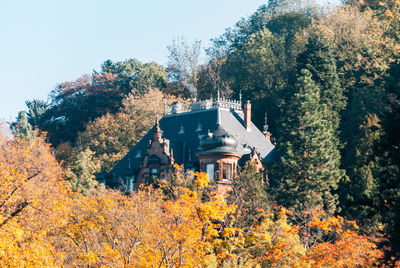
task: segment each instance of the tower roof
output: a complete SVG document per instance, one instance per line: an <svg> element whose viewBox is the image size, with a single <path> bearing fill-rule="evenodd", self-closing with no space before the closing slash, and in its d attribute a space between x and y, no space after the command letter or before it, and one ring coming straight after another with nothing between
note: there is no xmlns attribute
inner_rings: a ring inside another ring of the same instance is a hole
<svg viewBox="0 0 400 268"><path fill-rule="evenodd" d="M218 108L217 113L217 128L211 133L204 137L200 141L200 149L197 155L201 154L220 153L229 153L240 154L236 149L238 144L238 140L227 132L221 125L220 116L220 111Z"/></svg>

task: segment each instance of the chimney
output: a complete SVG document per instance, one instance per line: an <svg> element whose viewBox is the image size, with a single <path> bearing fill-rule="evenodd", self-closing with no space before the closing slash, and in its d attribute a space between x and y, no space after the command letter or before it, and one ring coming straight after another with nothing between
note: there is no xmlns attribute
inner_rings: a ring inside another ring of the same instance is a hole
<svg viewBox="0 0 400 268"><path fill-rule="evenodd" d="M264 136L270 141L270 140L272 134L271 133L267 131L263 131Z"/></svg>
<svg viewBox="0 0 400 268"><path fill-rule="evenodd" d="M247 131L251 131L251 104L249 100L248 100L246 104L244 106L244 116L245 128L246 126Z"/></svg>

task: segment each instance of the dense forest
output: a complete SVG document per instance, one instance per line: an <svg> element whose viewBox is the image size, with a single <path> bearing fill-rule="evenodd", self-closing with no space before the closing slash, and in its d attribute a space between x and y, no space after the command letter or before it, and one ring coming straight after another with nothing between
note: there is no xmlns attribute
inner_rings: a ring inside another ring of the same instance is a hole
<svg viewBox="0 0 400 268"><path fill-rule="evenodd" d="M363 267L400 265L400 91L400 0L364 1L349 0L334 8L322 8L312 3L293 0L271 0L250 16L242 19L218 37L212 39L212 45L204 50L199 40L189 44L184 37L176 38L168 48L169 58L167 66L130 59L121 62L105 61L100 69L71 81L58 84L49 94L49 100L27 100L27 111L21 111L10 125L13 137L0 136L0 262L2 266L173 267ZM250 162L238 174L229 197L224 199L214 193L205 173L188 174L181 165L168 177L127 194L100 186L95 178L100 171L108 172L153 125L156 119L162 116L165 103L211 98L218 91L225 97L249 100L253 103L253 122L261 128L267 112L268 125L281 160L266 167L271 185L265 185ZM208 60L200 61L204 52Z"/></svg>

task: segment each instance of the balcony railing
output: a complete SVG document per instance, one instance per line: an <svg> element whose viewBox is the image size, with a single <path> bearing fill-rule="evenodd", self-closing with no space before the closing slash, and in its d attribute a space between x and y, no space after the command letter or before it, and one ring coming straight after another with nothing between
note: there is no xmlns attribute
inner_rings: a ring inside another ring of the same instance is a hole
<svg viewBox="0 0 400 268"><path fill-rule="evenodd" d="M195 102L189 104L175 103L170 106L165 105L165 110L164 114L166 115L177 114L187 112L203 110L211 109L216 108L221 108L238 111L242 111L242 105L241 101L235 100L231 100L217 97L216 99L211 99Z"/></svg>

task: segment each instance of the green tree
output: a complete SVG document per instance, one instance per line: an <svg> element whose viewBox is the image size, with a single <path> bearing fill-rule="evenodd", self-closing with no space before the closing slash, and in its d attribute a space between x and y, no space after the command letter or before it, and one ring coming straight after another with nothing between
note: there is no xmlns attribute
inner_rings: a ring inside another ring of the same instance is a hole
<svg viewBox="0 0 400 268"><path fill-rule="evenodd" d="M341 210L341 214L352 220L356 220L362 231L369 233L377 232L381 218L380 212L375 207L376 196L380 195L379 190L379 178L377 174L380 167L375 148L377 144L381 141L383 132L380 120L375 114L371 114L366 119L365 123L360 127L360 131L358 135L358 146L352 148L351 154L356 157L346 165L348 178L340 182L338 190Z"/></svg>
<svg viewBox="0 0 400 268"><path fill-rule="evenodd" d="M251 100L253 104L253 113L254 117L253 122L260 126L264 123L264 115L266 111L269 114L271 119L270 123L271 129L275 129L275 119L279 114L278 103L283 90L287 84L287 76L291 67L285 64L285 59L287 54L284 48L285 44L284 38L272 34L268 29L264 29L250 36L250 40L228 57L224 72L224 76L231 80L231 86L237 99L240 92L243 94L243 99Z"/></svg>
<svg viewBox="0 0 400 268"><path fill-rule="evenodd" d="M88 148L79 152L74 156L73 162L67 170L67 175L68 175L71 188L74 191L79 191L84 194L88 194L91 189L97 185L96 176L97 173L100 172L100 164L98 160L94 158L94 153Z"/></svg>
<svg viewBox="0 0 400 268"><path fill-rule="evenodd" d="M353 219L357 219L364 231L375 231L382 213L373 205L376 198L375 192L379 192L379 176L376 172L380 169L374 148L375 144L380 141L383 131L379 118L388 111L387 97L388 93L384 86L391 63L396 58L397 50L394 39L388 32L388 21L380 19L374 12L369 9L361 11L359 7L348 5L343 5L316 21L313 26L322 32L329 43L337 65L337 72L346 97L348 101L346 108L342 113L340 126L341 140L344 147L342 151L342 165L349 177L340 184L338 191L343 214Z"/></svg>
<svg viewBox="0 0 400 268"><path fill-rule="evenodd" d="M217 38L213 39L213 46L206 50L211 59L209 63L210 67L215 67L215 62L222 65L214 69L218 70L219 89L225 89L228 94L238 99L241 91L244 99L250 99L254 105L253 122L260 127L264 124L264 113L269 112L271 129L275 136L276 122L280 116L278 106L282 99L283 91L287 88L288 77L295 70L296 57L303 45L304 40L297 38L298 33L309 26L312 20L318 13L309 5L302 5L297 1L276 1L270 4L275 6L261 5L254 14L237 22L234 27L227 29L224 34ZM210 82L206 90L210 94L216 95L216 89L212 91Z"/></svg>
<svg viewBox="0 0 400 268"><path fill-rule="evenodd" d="M303 28L305 28L311 23L311 19L317 15L316 10L310 5L303 5L299 4L300 1L272 1L267 5L261 5L253 14L246 18L243 18L232 27L227 29L220 37L212 39L213 46L207 49L207 53L214 58L220 58L228 56L236 50L241 48L246 43L250 40L250 36L262 30L267 29L273 34L284 37L288 45L293 41L297 32Z"/></svg>
<svg viewBox="0 0 400 268"><path fill-rule="evenodd" d="M33 126L36 127L40 124L40 121L41 117L46 111L49 107L49 104L44 100L33 99L35 100L25 102L28 109L27 114L29 123Z"/></svg>
<svg viewBox="0 0 400 268"><path fill-rule="evenodd" d="M32 126L28 121L28 119L25 112L24 111L20 111L17 116L16 121L10 124L10 128L12 133L15 137L28 140L32 140L35 136L35 134L32 128Z"/></svg>
<svg viewBox="0 0 400 268"><path fill-rule="evenodd" d="M339 78L337 72L336 64L329 45L327 41L321 32L316 29L309 34L308 41L303 52L298 55L297 60L297 70L307 69L311 72L313 80L320 91L320 98L321 104L326 105L328 110L327 120L331 121L335 130L338 129L340 120L340 113L345 109L346 103L346 99L343 93L343 89L340 84Z"/></svg>
<svg viewBox="0 0 400 268"><path fill-rule="evenodd" d="M376 197L377 202L376 207L382 218L384 235L386 239L383 243L384 248L386 251L386 261L394 263L400 264L400 238L397 231L400 230L400 139L399 141L400 134L400 59L391 66L390 77L388 85L390 110L384 114L382 121L384 132L383 136L377 147L376 153L379 158L380 169L378 173L379 181L378 195Z"/></svg>
<svg viewBox="0 0 400 268"><path fill-rule="evenodd" d="M358 137L361 137L360 128L366 121L369 114L375 114L380 115L387 109L386 98L387 93L383 86L391 63L394 59L396 52L396 46L393 39L386 34L387 27L387 23L378 19L370 9L362 12L356 7L344 5L316 21L313 26L322 32L329 43L336 62L338 75L346 97L348 101L346 108L342 114L342 120L340 128L341 135L341 139L345 147L342 153L344 166L347 170L346 163L351 163L355 157L353 148L358 148Z"/></svg>
<svg viewBox="0 0 400 268"><path fill-rule="evenodd" d="M337 197L334 192L337 188L338 183L344 176L344 172L339 168L340 162L340 156L338 148L338 141L335 136L332 123L323 116L327 111L327 106L321 103L319 89L313 81L310 71L303 69L300 74L296 87L297 91L283 108L285 115L282 119L282 133L277 144L278 150L281 156L281 161L272 173L275 180L276 187L271 190L279 203L299 213L321 207L331 214L336 211Z"/></svg>
<svg viewBox="0 0 400 268"><path fill-rule="evenodd" d="M115 85L120 91L123 96L125 96L132 92L135 94L143 94L147 92L151 88L157 88L162 89L166 88L167 84L166 70L161 66L154 62L147 63L143 63L135 59L128 59L128 60L117 62L113 62L110 60L106 60L102 65L101 69L101 73L111 73L118 76L115 82Z"/></svg>

